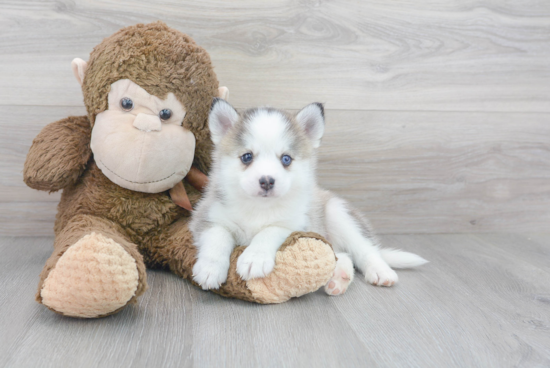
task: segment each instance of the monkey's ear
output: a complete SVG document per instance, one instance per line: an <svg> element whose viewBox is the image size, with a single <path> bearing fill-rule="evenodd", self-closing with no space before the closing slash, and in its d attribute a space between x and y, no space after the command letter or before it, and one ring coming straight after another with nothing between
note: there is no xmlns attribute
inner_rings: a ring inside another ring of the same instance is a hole
<svg viewBox="0 0 550 368"><path fill-rule="evenodd" d="M229 91L227 87L223 86L218 88L218 97L225 100L228 100L229 95Z"/></svg>
<svg viewBox="0 0 550 368"><path fill-rule="evenodd" d="M76 58L72 60L71 65L73 73L80 85L82 85L85 73L87 66L87 62L79 58Z"/></svg>
<svg viewBox="0 0 550 368"><path fill-rule="evenodd" d="M239 115L235 109L227 102L220 98L214 98L209 116L209 127L211 134L211 138L214 144L218 144L229 130L239 120Z"/></svg>

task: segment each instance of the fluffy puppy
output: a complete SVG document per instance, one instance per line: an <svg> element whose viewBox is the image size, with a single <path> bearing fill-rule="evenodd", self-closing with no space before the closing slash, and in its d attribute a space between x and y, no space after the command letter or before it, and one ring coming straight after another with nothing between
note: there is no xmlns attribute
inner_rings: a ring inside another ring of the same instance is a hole
<svg viewBox="0 0 550 368"><path fill-rule="evenodd" d="M398 276L393 269L420 266L428 261L412 253L380 248L368 222L344 201L331 193L318 187L316 180L316 152L324 132L324 110L320 103L311 103L294 116L283 111L270 108L254 108L239 114L228 102L215 98L209 117L209 127L214 144L213 163L206 192L194 213L190 225L198 252L197 261L193 269L193 279L205 289L217 288L226 281L232 249L237 245L248 246L237 261L237 271L244 280L263 277L273 270L277 249L293 231L312 231L321 234L333 245L338 259L334 275L324 288L329 295L343 294L354 277L354 265L363 273L368 281L375 285L390 286L397 282Z"/></svg>

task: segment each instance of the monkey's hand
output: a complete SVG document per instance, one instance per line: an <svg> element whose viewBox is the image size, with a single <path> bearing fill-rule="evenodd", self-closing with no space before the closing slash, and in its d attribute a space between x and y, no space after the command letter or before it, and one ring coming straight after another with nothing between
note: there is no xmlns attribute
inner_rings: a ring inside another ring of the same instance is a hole
<svg viewBox="0 0 550 368"><path fill-rule="evenodd" d="M47 125L35 138L27 156L24 168L24 181L31 188L48 191L57 191L75 183L84 170L91 155L90 141L91 135L91 126L87 116L75 117L71 116Z"/></svg>

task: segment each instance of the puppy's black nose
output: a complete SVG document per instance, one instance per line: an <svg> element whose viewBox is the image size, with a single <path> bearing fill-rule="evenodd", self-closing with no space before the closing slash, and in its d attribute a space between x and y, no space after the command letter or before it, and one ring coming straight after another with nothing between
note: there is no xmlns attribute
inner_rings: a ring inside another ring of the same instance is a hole
<svg viewBox="0 0 550 368"><path fill-rule="evenodd" d="M273 188L275 181L275 179L269 176L262 176L259 181L261 188L267 191Z"/></svg>

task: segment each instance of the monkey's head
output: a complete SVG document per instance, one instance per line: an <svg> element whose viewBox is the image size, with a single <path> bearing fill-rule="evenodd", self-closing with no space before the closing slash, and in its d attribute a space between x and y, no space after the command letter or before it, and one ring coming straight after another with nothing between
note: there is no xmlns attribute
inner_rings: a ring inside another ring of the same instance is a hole
<svg viewBox="0 0 550 368"><path fill-rule="evenodd" d="M115 183L125 188L141 192L158 193L172 188L186 176L193 163L200 171L207 172L209 168L211 144L207 122L209 110L213 97L227 97L226 87L218 88L218 82L208 54L188 36L166 26L162 21L147 25L138 25L124 28L107 38L92 51L88 63L81 59L74 59L72 63L73 73L82 86L85 104L92 127L91 147L96 163L106 177Z"/></svg>

